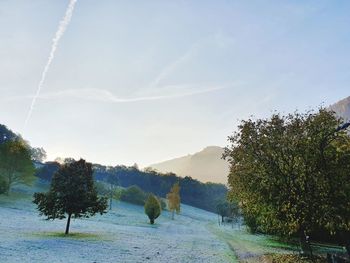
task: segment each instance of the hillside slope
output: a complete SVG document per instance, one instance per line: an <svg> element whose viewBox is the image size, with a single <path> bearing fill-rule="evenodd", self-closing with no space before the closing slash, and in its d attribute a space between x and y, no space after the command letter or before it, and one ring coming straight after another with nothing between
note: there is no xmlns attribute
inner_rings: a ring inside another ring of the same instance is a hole
<svg viewBox="0 0 350 263"><path fill-rule="evenodd" d="M342 117L345 121L349 121L350 119L350 96L346 98L342 100L341 100L334 104L329 107L331 110L335 111L338 116Z"/></svg>
<svg viewBox="0 0 350 263"><path fill-rule="evenodd" d="M221 159L223 152L223 148L216 146L209 146L199 152L182 157L170 160L155 164L150 165L150 167L164 173L169 172L173 172L182 177L186 176L190 176L193 178L203 182L227 183L227 176L229 172L229 166L226 161Z"/></svg>

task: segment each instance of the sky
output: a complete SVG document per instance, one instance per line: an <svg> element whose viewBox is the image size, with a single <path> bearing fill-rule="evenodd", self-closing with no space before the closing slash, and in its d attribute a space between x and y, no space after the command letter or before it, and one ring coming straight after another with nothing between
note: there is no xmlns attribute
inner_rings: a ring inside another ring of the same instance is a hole
<svg viewBox="0 0 350 263"><path fill-rule="evenodd" d="M35 147L42 147L48 152L48 161L60 157L84 158L89 161L109 165L120 164L146 166L150 164L199 151L209 145L225 146L229 135L234 132L240 120L253 116L257 118L267 117L275 111L286 113L316 108L321 105L327 106L350 95L350 1L327 0L303 1L165 0L132 1L128 0L77 0L70 22L60 40L27 124L25 123L52 47L52 40L68 6L69 0L0 0L0 122L19 133Z"/></svg>

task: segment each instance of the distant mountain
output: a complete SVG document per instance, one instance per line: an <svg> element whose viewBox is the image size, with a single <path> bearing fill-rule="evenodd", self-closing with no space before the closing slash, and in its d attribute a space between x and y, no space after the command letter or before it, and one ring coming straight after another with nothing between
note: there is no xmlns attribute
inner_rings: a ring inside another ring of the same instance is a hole
<svg viewBox="0 0 350 263"><path fill-rule="evenodd" d="M190 176L193 178L203 182L211 182L227 184L227 178L229 171L229 166L227 162L221 158L224 150L220 147L216 146L210 146L205 148L201 151L196 153L155 164L150 165L150 167L164 173L168 172L172 172L182 177L186 176Z"/></svg>
<svg viewBox="0 0 350 263"><path fill-rule="evenodd" d="M330 106L329 108L335 112L338 116L343 118L346 121L350 121L350 96Z"/></svg>

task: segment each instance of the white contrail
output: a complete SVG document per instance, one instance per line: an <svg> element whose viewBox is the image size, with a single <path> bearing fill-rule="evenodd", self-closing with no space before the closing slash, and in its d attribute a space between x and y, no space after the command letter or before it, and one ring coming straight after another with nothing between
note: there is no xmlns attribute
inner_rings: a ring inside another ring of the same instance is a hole
<svg viewBox="0 0 350 263"><path fill-rule="evenodd" d="M52 40L52 44L50 53L46 64L42 73L40 81L35 95L32 100L32 102L25 121L24 126L26 127L27 124L32 114L36 101L39 96L46 78L47 73L54 58L57 47L59 42L71 20L73 14L75 3L76 5L77 0L70 0L64 16L63 18L60 22L54 38Z"/></svg>

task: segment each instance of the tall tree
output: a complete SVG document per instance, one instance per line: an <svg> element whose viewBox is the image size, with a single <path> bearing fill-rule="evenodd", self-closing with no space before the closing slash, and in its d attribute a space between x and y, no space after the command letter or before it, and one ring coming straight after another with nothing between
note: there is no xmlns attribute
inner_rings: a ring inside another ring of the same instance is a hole
<svg viewBox="0 0 350 263"><path fill-rule="evenodd" d="M112 202L114 195L115 197L116 190L118 186L119 181L118 178L117 173L116 173L113 171L112 171L108 173L106 177L106 183L108 184L108 188L109 204L109 208L111 211L112 207ZM113 170L114 169L110 167L109 170Z"/></svg>
<svg viewBox="0 0 350 263"><path fill-rule="evenodd" d="M107 198L103 197L98 197L96 189L94 185L93 176L92 165L81 158L80 160L64 164L60 168L53 176L49 192L45 193L34 193L34 201L41 215L45 215L49 221L49 219L62 219L67 217L67 221L65 234L69 234L69 230L71 217L75 218L88 217L92 216L98 213L102 214L106 212L107 206Z"/></svg>
<svg viewBox="0 0 350 263"><path fill-rule="evenodd" d="M43 162L47 157L46 151L41 147L37 147L39 148L31 148L31 152L32 160L36 162Z"/></svg>
<svg viewBox="0 0 350 263"><path fill-rule="evenodd" d="M29 146L25 142L21 140L9 140L0 144L0 173L1 181L3 182L6 194L9 194L12 187L16 184L23 183L28 185L32 183L35 178L34 176L35 169L31 160L31 155Z"/></svg>
<svg viewBox="0 0 350 263"><path fill-rule="evenodd" d="M226 148L224 156L231 164L229 177L230 193L230 199L239 201L241 205L246 222L253 228L269 233L285 236L298 235L303 244L306 237L320 231L325 231L332 235L350 232L350 208L349 204L350 200L350 139L344 131L336 132L341 122L333 113L321 108L318 112L296 113L285 116L274 114L270 119L242 121L237 132L229 137L230 145ZM349 235L345 238L349 241Z"/></svg>
<svg viewBox="0 0 350 263"><path fill-rule="evenodd" d="M3 142L9 141L16 140L19 136L14 133L14 132L9 129L4 125L0 124L0 144L5 143Z"/></svg>
<svg viewBox="0 0 350 263"><path fill-rule="evenodd" d="M152 194L150 194L147 199L144 206L145 212L149 218L150 222L150 224L154 224L154 220L159 217L159 216L161 212L161 205L157 197Z"/></svg>
<svg viewBox="0 0 350 263"><path fill-rule="evenodd" d="M178 215L180 212L180 205L181 201L180 196L180 187L178 182L172 186L172 187L170 191L167 195L168 205L168 207L172 214L172 219L174 219L174 218L175 210Z"/></svg>

